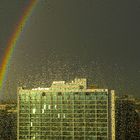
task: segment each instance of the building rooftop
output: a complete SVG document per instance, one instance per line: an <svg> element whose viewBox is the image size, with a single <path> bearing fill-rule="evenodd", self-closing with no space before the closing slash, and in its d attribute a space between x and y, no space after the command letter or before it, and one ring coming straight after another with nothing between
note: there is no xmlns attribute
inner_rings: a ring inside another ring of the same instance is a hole
<svg viewBox="0 0 140 140"><path fill-rule="evenodd" d="M106 92L109 90L107 89L88 88L87 85L87 79L83 78L79 79L80 78L75 78L74 80L70 82L62 81L53 81L51 86L49 87L42 88L40 87L30 89L33 91L40 91L49 92L53 92L57 91L58 93L58 91L63 92L65 91L70 92L74 92L72 91L77 92L97 92L95 91L100 92ZM28 89L24 89L21 87L20 86L19 90L30 90Z"/></svg>

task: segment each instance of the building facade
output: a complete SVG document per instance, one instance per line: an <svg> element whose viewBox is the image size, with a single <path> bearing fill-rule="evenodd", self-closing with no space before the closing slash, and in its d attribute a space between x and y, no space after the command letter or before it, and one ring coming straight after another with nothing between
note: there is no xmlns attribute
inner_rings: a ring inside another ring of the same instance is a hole
<svg viewBox="0 0 140 140"><path fill-rule="evenodd" d="M76 79L70 83L66 83L65 81L54 81L51 87L47 88L26 89L18 88L18 119L17 140L29 140L33 139L38 140L115 140L115 96L114 91L110 91L107 89L88 89L86 79Z"/></svg>
<svg viewBox="0 0 140 140"><path fill-rule="evenodd" d="M136 100L133 96L124 95L126 96L120 96L116 98L116 133L116 139L119 140L125 139L128 140L139 140L140 138L140 110L139 112L140 106L140 100Z"/></svg>
<svg viewBox="0 0 140 140"><path fill-rule="evenodd" d="M16 140L17 136L17 131L16 133L17 127L17 112L16 105L15 103L11 104L6 103L2 103L1 105L0 103L0 140Z"/></svg>

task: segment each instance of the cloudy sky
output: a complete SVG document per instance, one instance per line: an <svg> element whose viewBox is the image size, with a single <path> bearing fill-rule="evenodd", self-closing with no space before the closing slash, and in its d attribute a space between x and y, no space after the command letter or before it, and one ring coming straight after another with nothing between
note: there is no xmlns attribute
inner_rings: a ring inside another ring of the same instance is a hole
<svg viewBox="0 0 140 140"><path fill-rule="evenodd" d="M114 0L116 1L108 0L40 0L33 12L31 16L26 23L26 25L17 43L16 48L12 57L11 64L9 68L6 83L5 81L3 92L0 97L5 98L16 98L16 90L17 86L34 87L40 86L41 87L49 86L53 80L64 80L69 81L76 77L83 77L88 78L89 83L96 87L114 89L116 90L117 94L131 94L139 97L140 91L139 85L140 83L140 18L140 0ZM5 50L8 40L12 34L16 24L17 24L29 2L29 0L0 0L0 63Z"/></svg>

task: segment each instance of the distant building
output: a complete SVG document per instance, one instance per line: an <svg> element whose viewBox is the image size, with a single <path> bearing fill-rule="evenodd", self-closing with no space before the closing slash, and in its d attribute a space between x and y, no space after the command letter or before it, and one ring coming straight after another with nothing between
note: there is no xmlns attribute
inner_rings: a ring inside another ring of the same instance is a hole
<svg viewBox="0 0 140 140"><path fill-rule="evenodd" d="M18 124L17 139L20 140L34 139L39 140L72 140L115 140L115 97L114 90L110 91L107 89L88 89L86 79L76 79L70 83L66 83L65 81L54 81L51 87L47 88L23 89L19 87L18 94Z"/></svg>
<svg viewBox="0 0 140 140"><path fill-rule="evenodd" d="M121 97L117 97L116 100L116 139L119 140L139 140L140 138L140 101L138 101L134 98L130 96L123 96Z"/></svg>
<svg viewBox="0 0 140 140"><path fill-rule="evenodd" d="M17 115L16 104L10 104L6 103L8 104L0 104L0 140L16 140L17 136Z"/></svg>
<svg viewBox="0 0 140 140"><path fill-rule="evenodd" d="M0 104L0 108L1 112L2 110L6 110L7 105L5 104Z"/></svg>

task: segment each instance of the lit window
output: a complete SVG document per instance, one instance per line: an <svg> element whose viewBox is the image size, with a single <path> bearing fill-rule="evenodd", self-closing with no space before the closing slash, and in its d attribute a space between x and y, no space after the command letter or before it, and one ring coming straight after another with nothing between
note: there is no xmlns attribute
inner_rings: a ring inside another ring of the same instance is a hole
<svg viewBox="0 0 140 140"><path fill-rule="evenodd" d="M46 104L44 104L44 109L46 109Z"/></svg>
<svg viewBox="0 0 140 140"><path fill-rule="evenodd" d="M34 115L36 111L36 110L34 107L33 112Z"/></svg>
<svg viewBox="0 0 140 140"><path fill-rule="evenodd" d="M57 109L57 105L55 105L55 109Z"/></svg>
<svg viewBox="0 0 140 140"><path fill-rule="evenodd" d="M48 105L48 109L50 109L50 105Z"/></svg>

